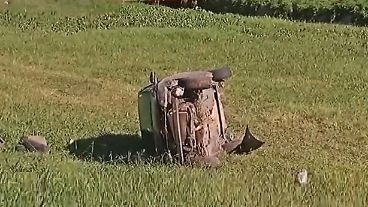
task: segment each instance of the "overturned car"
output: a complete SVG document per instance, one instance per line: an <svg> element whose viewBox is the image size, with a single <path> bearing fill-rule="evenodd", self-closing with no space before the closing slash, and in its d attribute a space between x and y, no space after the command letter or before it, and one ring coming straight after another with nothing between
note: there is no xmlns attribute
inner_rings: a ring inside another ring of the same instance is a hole
<svg viewBox="0 0 368 207"><path fill-rule="evenodd" d="M156 156L162 155L181 164L193 164L198 163L212 166L220 164L218 156L223 152L242 154L246 154L261 147L264 143L253 136L247 126L245 133L242 139L233 139L228 136L226 132L227 128L224 111L221 100L220 90L223 86L224 81L232 76L230 68L222 68L214 70L204 71L185 72L173 75L159 80L153 71L150 75L150 84L141 90L138 95L138 105L140 128L146 151L151 155Z"/></svg>

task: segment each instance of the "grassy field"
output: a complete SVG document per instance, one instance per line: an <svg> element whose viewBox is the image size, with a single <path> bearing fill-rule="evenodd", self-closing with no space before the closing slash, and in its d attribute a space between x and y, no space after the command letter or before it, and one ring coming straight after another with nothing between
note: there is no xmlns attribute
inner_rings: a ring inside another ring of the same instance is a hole
<svg viewBox="0 0 368 207"><path fill-rule="evenodd" d="M123 6L121 12L118 4L105 5L93 3L87 7L83 5L69 5L53 14L37 15L41 11L50 11L49 2L44 1L45 5L35 4L28 7L30 17L36 16L41 23L37 28L19 29L22 22L9 23L0 18L0 132L7 142L6 149L0 152L0 206L38 206L43 203L47 206L273 206L367 206L368 197L367 148L368 120L367 81L368 29L331 25L295 23L267 18L248 18L230 15L218 15L197 11L182 11L144 6ZM65 147L70 139L86 139L110 134L122 139L138 134L137 93L148 81L148 75L151 70L156 71L160 77L182 71L215 67L225 65L231 67L234 74L225 87L226 113L231 129L240 135L248 123L254 135L267 142L263 148L248 156L223 156L224 165L217 169L208 169L177 167L154 164L115 164L81 160L71 155ZM59 32L52 29L59 16L80 16L89 13L92 19L105 12L117 12L120 16L115 22L133 22L134 24L115 24L110 28L90 27L70 35L64 32L67 24ZM45 155L16 153L13 148L23 134L40 134L46 137L51 147L51 154ZM303 189L294 182L294 173L304 167L312 174L308 188ZM14 4L13 13L24 8L24 4ZM154 19L154 23L148 24L143 22ZM186 18L181 20L174 15Z"/></svg>

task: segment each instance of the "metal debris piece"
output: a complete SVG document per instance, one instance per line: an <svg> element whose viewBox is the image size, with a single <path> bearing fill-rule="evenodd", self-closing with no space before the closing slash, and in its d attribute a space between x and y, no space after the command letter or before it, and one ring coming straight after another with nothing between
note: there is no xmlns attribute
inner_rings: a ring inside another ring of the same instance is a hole
<svg viewBox="0 0 368 207"><path fill-rule="evenodd" d="M249 154L251 151L256 150L263 146L263 144L265 144L266 143L262 141L257 139L250 131L249 128L249 126L247 125L243 139L241 139L233 140L222 145L223 148L226 152L238 154Z"/></svg>
<svg viewBox="0 0 368 207"><path fill-rule="evenodd" d="M40 152L44 153L48 152L49 148L47 144L47 142L45 138L41 136L24 136L20 142L20 144L24 146L25 147L27 151L34 152Z"/></svg>

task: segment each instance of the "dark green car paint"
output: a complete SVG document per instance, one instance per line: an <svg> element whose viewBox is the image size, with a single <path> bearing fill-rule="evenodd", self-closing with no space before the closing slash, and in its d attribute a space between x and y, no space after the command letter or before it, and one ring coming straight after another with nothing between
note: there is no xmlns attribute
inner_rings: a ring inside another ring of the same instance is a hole
<svg viewBox="0 0 368 207"><path fill-rule="evenodd" d="M162 137L160 131L160 119L159 106L157 102L156 95L154 88L154 83L142 89L138 94L138 108L139 112L140 128L142 135L141 134L146 149L149 154L153 154L160 153L163 144L162 141Z"/></svg>

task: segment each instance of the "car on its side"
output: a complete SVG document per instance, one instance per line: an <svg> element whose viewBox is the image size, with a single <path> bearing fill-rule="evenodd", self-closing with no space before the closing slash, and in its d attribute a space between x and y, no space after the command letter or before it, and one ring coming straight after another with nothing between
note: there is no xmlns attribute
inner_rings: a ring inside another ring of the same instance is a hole
<svg viewBox="0 0 368 207"><path fill-rule="evenodd" d="M252 135L247 125L243 139L237 139L233 140L225 133L227 129L224 110L221 100L220 90L223 85L224 81L232 76L230 69L226 68L214 69L216 70L185 72L177 74L158 80L155 73L151 71L150 78L150 84L143 88L138 94L138 108L141 134L148 154L156 156L163 155L182 164L191 164L196 163L212 165L218 165L220 152L237 153L249 153L254 150L259 148L265 143L257 139Z"/></svg>

